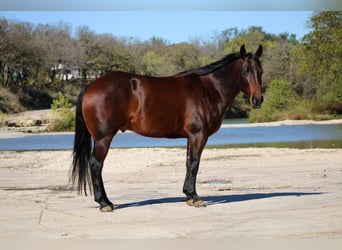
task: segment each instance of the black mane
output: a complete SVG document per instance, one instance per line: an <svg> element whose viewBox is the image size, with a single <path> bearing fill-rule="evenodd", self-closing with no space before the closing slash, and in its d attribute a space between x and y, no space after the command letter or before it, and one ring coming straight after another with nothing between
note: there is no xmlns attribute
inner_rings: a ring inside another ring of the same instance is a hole
<svg viewBox="0 0 342 250"><path fill-rule="evenodd" d="M199 76L207 75L213 72L227 64L228 64L240 58L240 54L238 53L233 53L227 55L221 59L217 61L212 63L198 68L185 71L184 71L180 73L176 75L178 76L186 76L192 74Z"/></svg>
<svg viewBox="0 0 342 250"><path fill-rule="evenodd" d="M193 74L198 76L202 76L207 75L238 59L240 58L240 53L232 53L227 55L221 59L217 61L201 67L194 69L192 69L178 73L176 76L187 76ZM246 56L255 60L260 65L261 65L259 59L256 57L251 53L247 53Z"/></svg>

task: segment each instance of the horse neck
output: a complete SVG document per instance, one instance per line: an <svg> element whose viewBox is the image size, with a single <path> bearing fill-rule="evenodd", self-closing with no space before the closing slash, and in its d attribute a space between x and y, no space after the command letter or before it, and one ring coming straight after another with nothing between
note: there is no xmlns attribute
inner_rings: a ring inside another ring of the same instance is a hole
<svg viewBox="0 0 342 250"><path fill-rule="evenodd" d="M237 95L240 91L239 84L241 80L239 67L241 67L241 66L238 62L239 60L236 61L228 64L224 66L220 69L208 75L208 76L211 80L211 81L215 88L219 93L221 97L222 104L225 110Z"/></svg>

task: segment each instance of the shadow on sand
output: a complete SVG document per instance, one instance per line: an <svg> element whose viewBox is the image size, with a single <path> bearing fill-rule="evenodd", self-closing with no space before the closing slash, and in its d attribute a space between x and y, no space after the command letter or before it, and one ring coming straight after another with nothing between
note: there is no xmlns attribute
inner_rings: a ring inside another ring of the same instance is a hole
<svg viewBox="0 0 342 250"><path fill-rule="evenodd" d="M252 200L263 199L278 197L293 196L297 197L311 195L320 195L323 193L314 192L316 193L304 192L279 192L275 193L259 193L247 194L225 195L213 196L201 197L206 203L209 206L217 204L221 204L235 202L240 202ZM120 204L116 204L116 209L121 209L131 207L136 207L149 205L160 204L170 203L185 202L185 197L169 197L171 198L166 198L152 199L135 202Z"/></svg>

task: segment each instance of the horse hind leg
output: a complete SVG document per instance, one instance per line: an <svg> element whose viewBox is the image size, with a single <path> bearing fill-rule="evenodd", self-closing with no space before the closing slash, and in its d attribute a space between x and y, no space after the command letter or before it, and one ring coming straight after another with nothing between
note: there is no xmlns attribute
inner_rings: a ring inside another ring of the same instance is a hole
<svg viewBox="0 0 342 250"><path fill-rule="evenodd" d="M101 212L109 212L113 211L114 207L113 203L108 199L104 186L102 176L102 171L105 158L108 152L111 140L113 136L108 136L98 140L94 140L94 148L93 153L90 160L90 165L92 181L93 184L94 198L97 203L99 203Z"/></svg>

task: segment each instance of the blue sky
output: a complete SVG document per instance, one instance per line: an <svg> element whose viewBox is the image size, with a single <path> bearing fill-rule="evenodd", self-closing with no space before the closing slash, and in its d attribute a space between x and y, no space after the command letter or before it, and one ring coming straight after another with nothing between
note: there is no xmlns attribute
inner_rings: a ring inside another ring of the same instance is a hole
<svg viewBox="0 0 342 250"><path fill-rule="evenodd" d="M0 16L12 20L28 22L35 24L41 23L46 24L56 24L60 21L64 21L71 24L74 32L78 26L85 25L98 34L105 33L110 33L118 37L131 37L138 38L143 41L155 36L162 38L171 43L188 42L192 39L197 37L208 39L216 32L222 31L228 28L232 28L236 27L240 30L245 29L251 26L260 26L267 32L275 34L286 32L296 34L298 40L310 31L307 24L313 12L309 11L144 11L136 10L134 11L0 11Z"/></svg>

